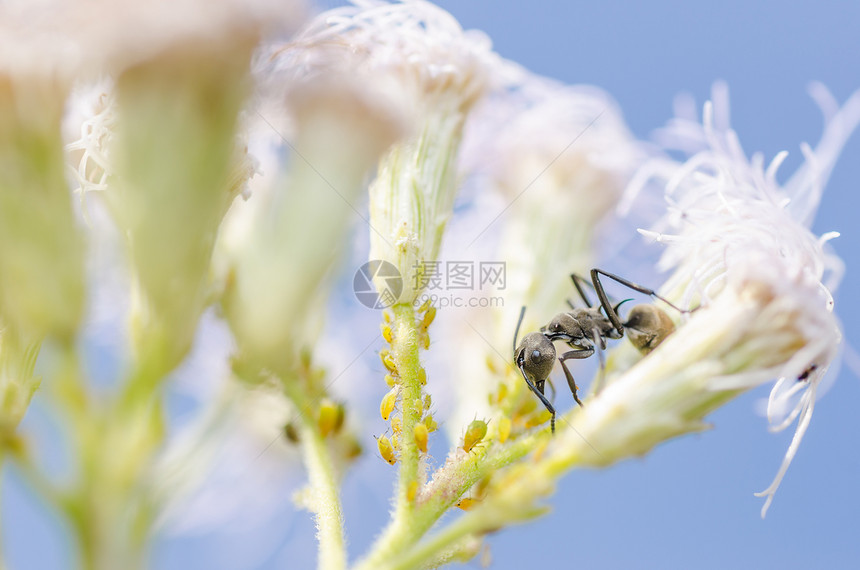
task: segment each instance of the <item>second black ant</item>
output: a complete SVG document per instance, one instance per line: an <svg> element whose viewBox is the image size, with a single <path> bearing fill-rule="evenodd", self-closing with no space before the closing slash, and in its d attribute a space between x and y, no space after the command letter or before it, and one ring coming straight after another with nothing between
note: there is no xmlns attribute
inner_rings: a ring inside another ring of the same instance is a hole
<svg viewBox="0 0 860 570"><path fill-rule="evenodd" d="M574 285L586 308L576 308L570 302L571 310L557 315L538 332L527 333L517 346L517 337L524 317L525 306L521 310L513 341L514 360L529 388L541 401L551 415L551 430L554 434L556 411L544 394L545 384L558 358L575 401L581 406L583 405L577 394L578 388L572 375L566 364L567 360L588 358L598 351L602 369L604 365L601 351L606 349L606 339L621 339L626 329L631 343L644 354L648 354L675 330L675 324L663 310L653 305L636 305L630 311L626 322L622 322L617 312L624 300L612 307L600 281L600 274L633 290L660 300L682 313L686 312L659 295L653 290L599 269L591 269L592 285L601 303L592 305L582 286L583 279L576 274L570 275ZM564 341L572 349L557 356L554 341Z"/></svg>

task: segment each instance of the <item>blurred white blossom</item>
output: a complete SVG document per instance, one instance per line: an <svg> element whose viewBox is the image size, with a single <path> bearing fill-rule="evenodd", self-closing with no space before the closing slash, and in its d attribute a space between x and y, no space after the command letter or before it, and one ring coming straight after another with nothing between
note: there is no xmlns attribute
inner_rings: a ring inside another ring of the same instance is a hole
<svg viewBox="0 0 860 570"><path fill-rule="evenodd" d="M319 15L295 40L296 49L291 64L310 75L327 73L352 77L367 87L379 101L402 112L407 119L408 133L381 158L376 179L370 186L371 259L385 260L397 267L404 281L403 302L412 302L421 289L420 283L425 263L435 261L445 225L450 217L457 188L457 155L464 122L473 105L487 89L491 68L498 61L486 36L478 32L464 31L451 15L430 3L419 0L396 2L363 0Z"/></svg>
<svg viewBox="0 0 860 570"><path fill-rule="evenodd" d="M538 329L566 307L565 298L582 305L569 278L573 271L586 276L598 254L597 236L619 224L611 215L629 179L647 156L645 147L632 136L624 122L620 109L608 94L592 86L567 86L532 74L507 61L497 80L507 86L492 93L476 110L468 125L464 160L475 169L476 199L482 205L456 226L458 249L448 254L457 260L477 250L482 259L495 259L505 262L506 281L503 290L495 291L505 299L503 310L480 309L460 310L446 336L458 338L452 374L457 413L449 428L453 437L475 416L489 416L487 397L498 381L486 367L487 358L501 368L507 365L520 305L528 307L520 336Z"/></svg>
<svg viewBox="0 0 860 570"><path fill-rule="evenodd" d="M668 162L649 165L649 174L664 186L668 213L655 229L641 232L666 246L659 267L674 270L660 292L685 309L696 309L679 331L620 380L626 385L649 371L671 375L669 362L676 361L687 351L699 355L688 364L701 372L691 376L706 378L705 386L715 394L747 389L779 378L771 394L768 416L776 431L799 419L794 438L773 484L760 495L768 496L762 511L764 515L809 423L819 383L837 354L842 337L839 324L834 314L832 293L842 273L842 262L825 243L839 234L832 232L817 236L809 230L825 181L848 135L860 121L860 94L856 94L838 111L829 113L821 142L815 150L803 145L805 163L785 186L776 181L777 170L786 153L779 153L766 168L760 153L747 160L734 131L730 130L726 89L717 85L714 102L705 105L703 125L696 130L688 121L677 121L663 133L664 140L682 141L687 149L697 150L685 164L676 166ZM634 195L641 188L632 185L630 192Z"/></svg>
<svg viewBox="0 0 860 570"><path fill-rule="evenodd" d="M327 279L343 247L345 236L361 204L362 181L378 156L402 131L402 119L396 109L389 109L373 99L361 83L350 77L314 77L298 80L291 67L271 72L288 86L286 93L274 91L291 116L295 131L292 140L280 140L282 153L289 155L289 168L275 164L260 183L264 190L236 203L229 214L218 246L216 262L227 285L225 307L241 350L264 359L272 369L288 369L300 347L312 344L321 326L326 288L320 285ZM265 118L256 127L270 131L276 127ZM281 56L288 59L292 48L288 46Z"/></svg>

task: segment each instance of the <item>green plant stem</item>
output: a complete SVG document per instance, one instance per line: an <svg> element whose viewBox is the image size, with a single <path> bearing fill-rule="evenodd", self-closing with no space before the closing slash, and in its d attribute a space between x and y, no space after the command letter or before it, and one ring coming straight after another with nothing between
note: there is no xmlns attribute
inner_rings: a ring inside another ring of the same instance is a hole
<svg viewBox="0 0 860 570"><path fill-rule="evenodd" d="M71 423L72 447L75 451L78 464L77 482L66 492L57 495L56 502L74 530L79 548L80 567L90 570L115 568L119 565L129 569L145 567L145 551L155 517L148 474L154 456L164 439L164 417L158 390L138 394L138 398L129 400L120 395L109 401L96 401L88 396L77 353L72 344L62 348L60 365L51 383L56 385L60 402ZM138 369L133 371L123 385L145 375Z"/></svg>
<svg viewBox="0 0 860 570"><path fill-rule="evenodd" d="M398 304L391 307L394 313L393 334L391 353L401 380L402 387L400 405L402 420L402 434L398 450L400 467L395 496L395 507L393 517L383 534L377 541L371 555L360 567L375 568L380 562L406 546L415 542L436 520L417 516L414 502L409 500L409 488L418 483L420 453L412 435L422 410L414 404L421 399L421 386L418 374L420 368L418 334L414 308L409 304Z"/></svg>
<svg viewBox="0 0 860 570"><path fill-rule="evenodd" d="M394 317L394 332L391 352L401 380L402 392L400 406L402 417L402 435L399 446L399 455L400 466L396 497L394 520L403 522L408 516L414 505L409 499L409 489L418 483L420 454L413 435L415 425L420 421L422 410L420 406L422 395L419 373L420 367L418 329L413 306L409 304L398 304L393 307Z"/></svg>
<svg viewBox="0 0 860 570"><path fill-rule="evenodd" d="M394 518L374 545L369 555L357 566L357 570L374 570L401 556L421 539L424 535L454 503L476 483L488 474L513 463L524 457L538 446L540 442L548 437L547 429L520 438L502 445L497 443L481 455L476 452L462 456L461 460L448 464L435 473L432 481L424 491L428 498L411 509L408 517L401 519ZM437 556L442 554L442 550L435 552Z"/></svg>
<svg viewBox="0 0 860 570"><path fill-rule="evenodd" d="M322 570L340 570L346 567L346 557L344 523L335 470L328 447L320 433L313 414L306 412L301 414L301 428L300 441L309 478L312 499L309 505L316 518L319 554L318 567ZM313 408L298 382L285 382L287 395L299 410L309 410Z"/></svg>
<svg viewBox="0 0 860 570"><path fill-rule="evenodd" d="M391 570L405 570L434 567L461 554L471 555L468 550L468 540L515 522L520 522L543 514L547 509L527 504L512 507L503 503L497 505L491 495L486 501L429 537L417 542L388 558L378 562L373 568ZM523 441L518 445L493 456L492 460L484 462L479 470L483 473L493 472L503 465L507 465L523 457L523 451L531 441ZM427 505L429 513L439 512L431 506Z"/></svg>
<svg viewBox="0 0 860 570"><path fill-rule="evenodd" d="M379 570L411 570L435 566L442 556L454 549L461 542L469 537L491 528L494 523L489 522L478 513L466 513L455 521L428 538L415 544L400 554L375 566Z"/></svg>

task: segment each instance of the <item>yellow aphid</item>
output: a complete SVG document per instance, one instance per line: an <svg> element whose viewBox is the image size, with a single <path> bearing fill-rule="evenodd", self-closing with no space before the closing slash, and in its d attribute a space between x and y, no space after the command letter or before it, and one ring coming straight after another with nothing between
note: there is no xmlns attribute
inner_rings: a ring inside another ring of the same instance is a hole
<svg viewBox="0 0 860 570"><path fill-rule="evenodd" d="M295 423L289 421L284 427L284 435L290 442L294 443L298 443L300 439L299 430Z"/></svg>
<svg viewBox="0 0 860 570"><path fill-rule="evenodd" d="M390 313L387 311L383 311L383 318L386 323L390 323L392 318L391 317Z"/></svg>
<svg viewBox="0 0 860 570"><path fill-rule="evenodd" d="M400 445L400 434L398 433L393 433L391 438L391 442L394 449L399 449Z"/></svg>
<svg viewBox="0 0 860 570"><path fill-rule="evenodd" d="M394 387L396 383L395 378L390 374L386 374L385 379L384 377L386 384L390 387Z"/></svg>
<svg viewBox="0 0 860 570"><path fill-rule="evenodd" d="M463 449L468 453L479 443L481 442L486 435L487 431L487 424L485 421L477 419L470 423L466 430L464 437Z"/></svg>
<svg viewBox="0 0 860 570"><path fill-rule="evenodd" d="M421 335L421 339L422 345L425 350L429 349L430 344L430 340L429 335L425 333L425 334Z"/></svg>
<svg viewBox="0 0 860 570"><path fill-rule="evenodd" d="M395 456L394 449L391 442L387 436L382 435L377 438L378 449L380 454L385 461L391 465L395 464L397 460Z"/></svg>
<svg viewBox="0 0 860 570"><path fill-rule="evenodd" d="M486 494L491 482L492 482L492 477L488 475L488 476L483 477L473 486L471 495L478 500L482 499Z"/></svg>
<svg viewBox="0 0 860 570"><path fill-rule="evenodd" d="M419 398L417 398L413 400L413 404L415 408L418 412L419 414L423 413L423 399Z"/></svg>
<svg viewBox="0 0 860 570"><path fill-rule="evenodd" d="M502 383L504 384L500 384L498 391L498 402L501 403L507 398L509 390L507 384Z"/></svg>
<svg viewBox="0 0 860 570"><path fill-rule="evenodd" d="M432 433L438 429L438 425L433 418L432 415L428 414L422 419L422 423L427 427L429 433Z"/></svg>
<svg viewBox="0 0 860 570"><path fill-rule="evenodd" d="M551 419L552 414L547 410L542 410L542 411L529 417L526 421L525 424L526 429L532 428L545 423Z"/></svg>
<svg viewBox="0 0 860 570"><path fill-rule="evenodd" d="M524 419L523 424L524 429L530 429L539 425L543 424L539 415L533 415Z"/></svg>
<svg viewBox="0 0 860 570"><path fill-rule="evenodd" d="M396 387L390 390L383 398L380 405L380 413L383 420L388 421L390 415L394 409L398 392Z"/></svg>
<svg viewBox="0 0 860 570"><path fill-rule="evenodd" d="M506 417L502 417L499 421L498 428L498 438L500 443L504 443L508 438L510 434L511 428L511 422L510 418Z"/></svg>
<svg viewBox="0 0 860 570"><path fill-rule="evenodd" d="M312 359L312 353L306 347L300 351L299 358L301 367L306 370L311 367Z"/></svg>
<svg viewBox="0 0 860 570"><path fill-rule="evenodd" d="M424 368L419 368L418 373L418 379L421 385L423 386L427 384L427 376L426 372Z"/></svg>
<svg viewBox="0 0 860 570"><path fill-rule="evenodd" d="M436 308L432 306L428 308L424 314L421 325L426 330L434 320L437 312Z"/></svg>
<svg viewBox="0 0 860 570"><path fill-rule="evenodd" d="M533 455L532 460L536 463L540 461L543 455L549 444L549 440L546 440L540 444L535 451Z"/></svg>
<svg viewBox="0 0 860 570"><path fill-rule="evenodd" d="M392 335L392 330L390 326L388 325L383 325L381 328L382 335L383 337L389 344L392 343L393 338Z"/></svg>
<svg viewBox="0 0 860 570"><path fill-rule="evenodd" d="M334 430L333 430L335 434L339 433L344 423L345 419L345 413L346 409L343 403L337 403L337 413L335 421Z"/></svg>
<svg viewBox="0 0 860 570"><path fill-rule="evenodd" d="M418 486L418 481L414 480L410 482L407 491L407 499L409 502L413 502L417 496Z"/></svg>
<svg viewBox="0 0 860 570"><path fill-rule="evenodd" d="M387 353L382 357L382 361L385 367L392 373L396 373L397 371L396 365L394 362L393 357Z"/></svg>
<svg viewBox="0 0 860 570"><path fill-rule="evenodd" d="M360 444L356 438L350 437L347 441L345 445L344 454L348 460L353 460L360 456L363 450Z"/></svg>
<svg viewBox="0 0 860 570"><path fill-rule="evenodd" d="M391 429L395 434L399 434L402 428L402 421L399 416L395 416L391 418Z"/></svg>
<svg viewBox="0 0 860 570"><path fill-rule="evenodd" d="M461 509L465 511L471 510L477 502L476 500L468 497L464 497L457 501L456 506Z"/></svg>
<svg viewBox="0 0 860 570"><path fill-rule="evenodd" d="M425 453L427 452L428 438L429 433L426 425L420 422L415 424L414 431L415 441L420 451Z"/></svg>
<svg viewBox="0 0 860 570"><path fill-rule="evenodd" d="M432 404L432 398L430 394L425 394L424 399L424 406L423 406L425 410L429 410Z"/></svg>
<svg viewBox="0 0 860 570"><path fill-rule="evenodd" d="M419 310L417 311L422 313L428 310L431 306L431 299L427 298L424 302L418 309Z"/></svg>
<svg viewBox="0 0 860 570"><path fill-rule="evenodd" d="M324 438L338 428L338 415L340 415L340 426L343 422L343 410L339 410L339 406L328 399L324 399L320 405L317 421L319 432Z"/></svg>
<svg viewBox="0 0 860 570"><path fill-rule="evenodd" d="M537 398L528 397L524 400L516 411L516 415L525 416L529 414L534 411L537 407Z"/></svg>

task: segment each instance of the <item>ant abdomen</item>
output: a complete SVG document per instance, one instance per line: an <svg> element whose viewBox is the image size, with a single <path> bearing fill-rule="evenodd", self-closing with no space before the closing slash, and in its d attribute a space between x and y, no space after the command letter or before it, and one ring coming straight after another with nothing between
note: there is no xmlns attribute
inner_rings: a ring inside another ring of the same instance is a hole
<svg viewBox="0 0 860 570"><path fill-rule="evenodd" d="M675 324L665 311L653 305L641 304L633 307L628 314L628 319L623 325L628 338L633 345L644 355L648 354L662 343L664 339L675 331Z"/></svg>

